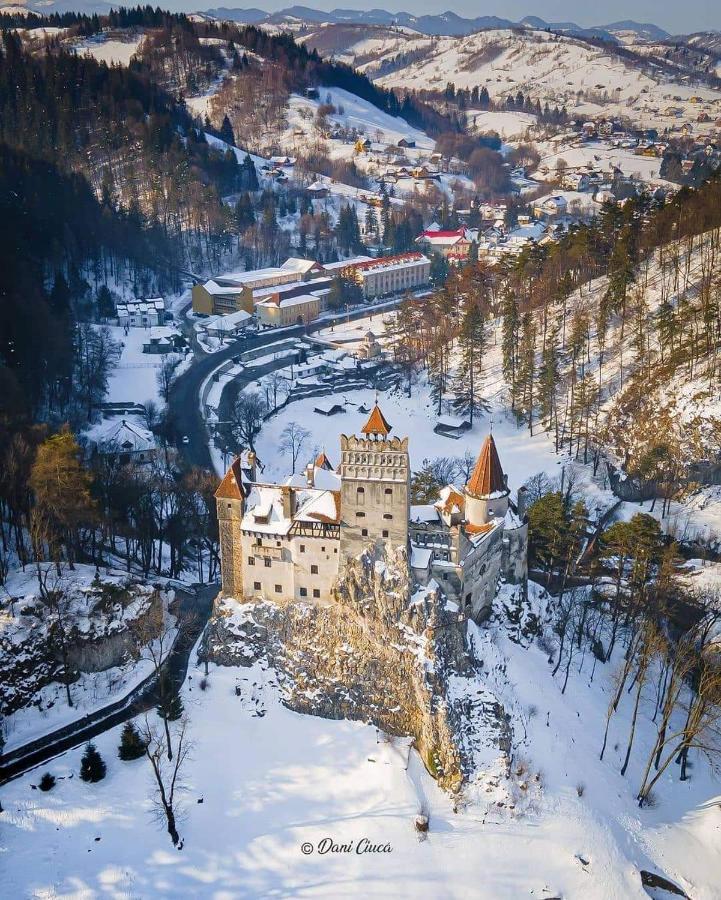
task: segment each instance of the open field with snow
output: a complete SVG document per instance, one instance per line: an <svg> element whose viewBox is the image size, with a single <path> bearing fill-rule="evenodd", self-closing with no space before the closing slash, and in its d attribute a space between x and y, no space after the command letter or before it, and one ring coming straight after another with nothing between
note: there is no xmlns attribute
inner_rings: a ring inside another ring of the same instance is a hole
<svg viewBox="0 0 721 900"><path fill-rule="evenodd" d="M136 54L144 38L144 34L128 41L124 41L107 38L102 35L98 38L92 38L75 45L76 52L93 57L100 62L104 62L110 65L128 66L132 57Z"/></svg>
<svg viewBox="0 0 721 900"><path fill-rule="evenodd" d="M526 718L514 765L539 787L526 814L475 804L454 806L452 798L441 792L404 740L386 742L371 726L299 715L279 706L271 670L211 668L207 691L197 690L203 669L191 667L183 694L194 746L184 772L182 849L175 850L162 826L152 819L150 770L146 759L123 763L116 756L120 728L104 734L96 743L109 768L105 781L87 785L77 778L82 747L0 789L3 807L4 889L12 897L70 896L86 898L117 896L218 898L345 897L511 900L524 896L630 900L648 898L640 886L639 867L660 871L677 881L697 900L714 899L721 856L715 836L721 826L721 809L712 799L720 790L696 757L691 781L679 784L670 772L657 808L638 810L631 796L640 772L633 766L625 780L618 775L619 756L629 721L631 702L625 700L614 721L610 754L598 762L604 710L611 688L611 666L599 666L590 685L591 660L587 657L581 675L574 673L564 696L540 648L514 645L495 625L484 637L474 625L474 639L493 666L502 666ZM31 789L46 768L55 774L59 783L49 794ZM425 840L414 831L413 818L423 808L430 816L430 832ZM351 852L317 853L319 842L326 838L353 846ZM354 852L362 838L391 850L375 854ZM647 749L650 732L645 708L638 748ZM304 855L300 846L310 842L314 852Z"/></svg>

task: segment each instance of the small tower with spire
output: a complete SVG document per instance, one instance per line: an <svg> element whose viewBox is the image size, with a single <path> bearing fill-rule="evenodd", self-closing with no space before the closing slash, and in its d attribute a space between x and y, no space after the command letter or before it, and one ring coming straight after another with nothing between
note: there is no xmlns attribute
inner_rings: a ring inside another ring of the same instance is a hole
<svg viewBox="0 0 721 900"><path fill-rule="evenodd" d="M503 471L493 436L489 434L483 444L472 473L465 487L465 517L467 524L476 529L486 525L495 518L504 518L509 508L509 490L506 477Z"/></svg>
<svg viewBox="0 0 721 900"><path fill-rule="evenodd" d="M361 435L341 436L341 460L339 468L342 487L342 514L340 552L343 559L355 556L370 544L381 542L390 547L407 546L408 538L410 467L407 438L389 437L392 427L383 414L377 399L366 423L361 429Z"/></svg>

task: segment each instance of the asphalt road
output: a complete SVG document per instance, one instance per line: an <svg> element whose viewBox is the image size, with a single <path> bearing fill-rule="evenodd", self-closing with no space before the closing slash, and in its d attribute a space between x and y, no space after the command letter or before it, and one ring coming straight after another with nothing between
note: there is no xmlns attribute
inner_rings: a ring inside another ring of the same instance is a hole
<svg viewBox="0 0 721 900"><path fill-rule="evenodd" d="M213 470L208 446L209 436L204 422L200 414L199 398L201 386L206 378L224 362L247 350L270 345L284 339L298 337L316 332L336 323L367 317L375 309L361 306L356 310L319 321L308 326L300 325L282 329L270 329L240 338L217 352L208 354L196 347L193 364L172 385L169 400L169 408L180 451L183 457L189 464ZM288 365L287 360L280 359L251 369L236 379L239 388L244 387L275 370ZM187 436L188 444L181 443L182 436ZM393 307L389 306L379 312Z"/></svg>

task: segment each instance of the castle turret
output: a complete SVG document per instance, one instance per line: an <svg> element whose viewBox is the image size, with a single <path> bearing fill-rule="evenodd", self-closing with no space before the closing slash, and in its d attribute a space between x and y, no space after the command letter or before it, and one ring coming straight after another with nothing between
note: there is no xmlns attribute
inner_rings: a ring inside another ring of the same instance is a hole
<svg viewBox="0 0 721 900"><path fill-rule="evenodd" d="M390 547L407 546L408 536L410 466L407 438L390 437L391 426L376 403L361 431L363 437L341 435L341 462L339 468L342 486L341 556L346 559L358 555L368 544L380 541Z"/></svg>
<svg viewBox="0 0 721 900"><path fill-rule="evenodd" d="M484 526L493 518L503 518L508 510L510 492L507 485L507 479L503 472L493 436L489 434L483 445L470 478L465 487L465 518L467 523L474 527Z"/></svg>
<svg viewBox="0 0 721 900"><path fill-rule="evenodd" d="M215 494L218 520L222 584L223 593L228 596L234 596L240 599L243 595L242 558L240 534L240 524L243 516L244 506L243 474L241 457L235 457Z"/></svg>

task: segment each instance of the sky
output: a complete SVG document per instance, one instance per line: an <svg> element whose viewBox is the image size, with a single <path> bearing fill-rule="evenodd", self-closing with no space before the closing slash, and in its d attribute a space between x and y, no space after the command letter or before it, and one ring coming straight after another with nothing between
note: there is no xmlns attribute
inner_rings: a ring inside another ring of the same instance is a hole
<svg viewBox="0 0 721 900"><path fill-rule="evenodd" d="M405 10L418 15L440 13L450 8L459 15L469 18L482 15L495 15L516 21L527 15L536 15L548 21L573 21L584 26L609 24L617 20L632 19L641 22L652 22L672 33L687 33L700 30L721 29L721 4L716 0L605 0L594 3L580 3L576 0L487 0L483 4L473 0L435 0L410 0L406 3L399 1L383 8L399 11ZM198 4L197 0L169 0L161 6L186 10L217 7L236 8L260 8L272 11L293 5L293 0L205 0L205 5ZM302 4L311 8L328 10L338 7L354 9L378 8L382 4L377 0L316 0L302 0Z"/></svg>

